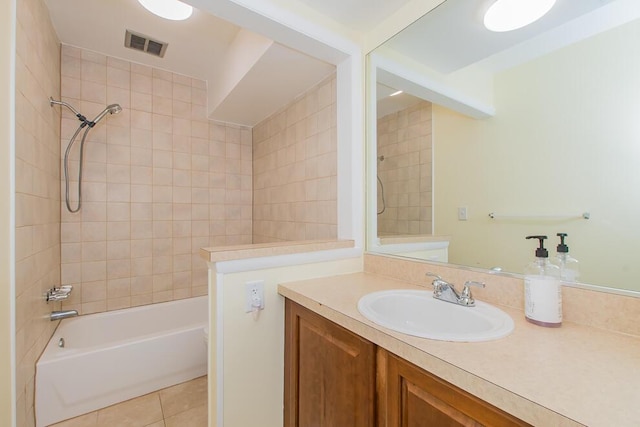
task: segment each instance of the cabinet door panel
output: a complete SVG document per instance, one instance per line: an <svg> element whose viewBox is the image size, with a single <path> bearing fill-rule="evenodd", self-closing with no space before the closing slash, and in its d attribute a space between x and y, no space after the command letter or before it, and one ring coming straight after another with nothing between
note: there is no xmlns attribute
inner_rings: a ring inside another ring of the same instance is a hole
<svg viewBox="0 0 640 427"><path fill-rule="evenodd" d="M285 426L315 427L354 426L374 426L375 392L375 348L373 344L339 326L296 304L286 301L285 365Z"/></svg>
<svg viewBox="0 0 640 427"><path fill-rule="evenodd" d="M382 349L379 349L378 362L383 364L377 368L386 374L386 384L384 390L380 391L380 400L386 402L385 420L380 423L388 427L469 427L486 426L497 427L528 426L528 424L437 377Z"/></svg>
<svg viewBox="0 0 640 427"><path fill-rule="evenodd" d="M402 415L402 425L408 427L427 427L431 426L446 427L475 427L481 425L471 418L450 405L436 398L432 395L426 392L418 386L404 379L401 388L404 413Z"/></svg>

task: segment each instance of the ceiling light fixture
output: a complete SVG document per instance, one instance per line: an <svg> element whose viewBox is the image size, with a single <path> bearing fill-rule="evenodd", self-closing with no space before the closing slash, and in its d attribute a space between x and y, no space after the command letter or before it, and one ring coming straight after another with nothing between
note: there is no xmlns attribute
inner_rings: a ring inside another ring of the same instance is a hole
<svg viewBox="0 0 640 427"><path fill-rule="evenodd" d="M190 17L193 12L193 7L177 0L137 0L141 5L149 11L156 15L169 20L184 20Z"/></svg>
<svg viewBox="0 0 640 427"><path fill-rule="evenodd" d="M505 32L521 28L534 22L546 14L555 4L557 0L498 0L488 8L484 18L484 24L487 29L496 32Z"/></svg>
<svg viewBox="0 0 640 427"><path fill-rule="evenodd" d="M391 97L396 96L403 93L403 91L401 90L399 90L395 92L390 94L389 96Z"/></svg>

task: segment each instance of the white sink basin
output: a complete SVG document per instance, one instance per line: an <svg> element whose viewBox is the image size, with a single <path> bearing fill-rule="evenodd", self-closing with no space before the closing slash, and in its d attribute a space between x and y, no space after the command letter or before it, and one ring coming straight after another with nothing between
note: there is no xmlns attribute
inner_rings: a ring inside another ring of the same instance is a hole
<svg viewBox="0 0 640 427"><path fill-rule="evenodd" d="M371 293L361 298L358 303L358 309L363 316L377 324L395 331L419 337L446 341L469 342L487 341L501 338L510 334L514 328L514 323L510 316L501 310L486 303L475 301L475 307L466 307L434 299L431 291L411 290L391 290Z"/></svg>

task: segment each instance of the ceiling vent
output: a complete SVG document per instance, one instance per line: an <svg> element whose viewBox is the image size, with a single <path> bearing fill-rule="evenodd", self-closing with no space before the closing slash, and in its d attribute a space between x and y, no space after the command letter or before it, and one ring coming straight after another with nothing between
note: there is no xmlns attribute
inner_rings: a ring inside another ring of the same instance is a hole
<svg viewBox="0 0 640 427"><path fill-rule="evenodd" d="M168 45L167 43L153 40L147 36L127 30L126 29L125 38L125 47L145 52L152 55L163 58Z"/></svg>

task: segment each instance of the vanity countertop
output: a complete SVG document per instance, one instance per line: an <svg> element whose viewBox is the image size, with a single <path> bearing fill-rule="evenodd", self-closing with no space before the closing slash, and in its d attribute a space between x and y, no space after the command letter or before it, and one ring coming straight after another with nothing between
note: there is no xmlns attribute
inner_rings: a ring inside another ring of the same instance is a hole
<svg viewBox="0 0 640 427"><path fill-rule="evenodd" d="M391 289L426 289L404 282L368 273L357 273L282 284L279 287L279 293L384 348L492 404L536 426L640 426L640 337L622 334L564 321L562 328L542 328L526 322L522 311L507 307L498 306L513 318L516 330L508 337L493 341L474 343L461 343L438 341L409 336L386 329L367 320L357 310L357 301L368 292Z"/></svg>

